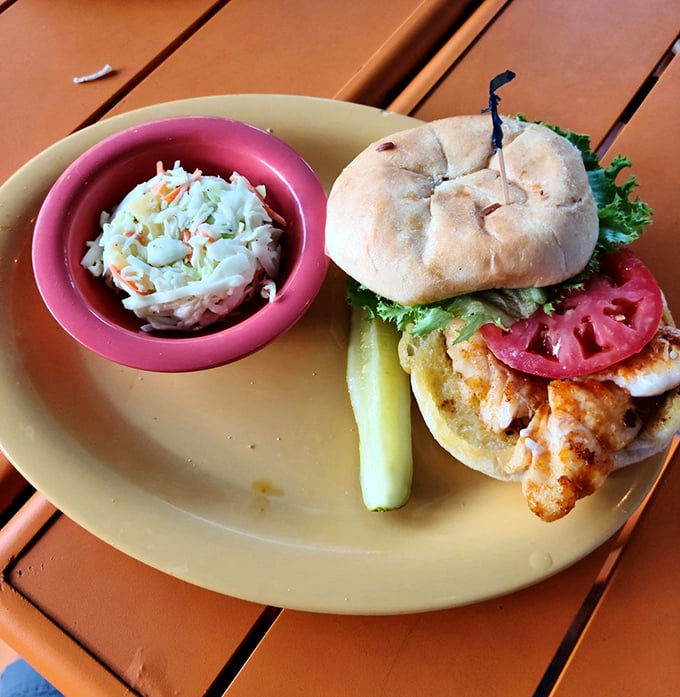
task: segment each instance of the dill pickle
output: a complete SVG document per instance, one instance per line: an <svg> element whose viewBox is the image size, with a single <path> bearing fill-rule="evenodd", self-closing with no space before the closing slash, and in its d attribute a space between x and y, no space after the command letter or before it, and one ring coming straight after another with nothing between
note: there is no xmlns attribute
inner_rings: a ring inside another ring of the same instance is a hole
<svg viewBox="0 0 680 697"><path fill-rule="evenodd" d="M359 436L360 482L364 504L369 510L382 511L400 508L408 501L411 489L413 466L411 431L411 402L409 378L400 365L398 355L399 333L395 326L377 318L369 320L361 309L353 307L347 359L347 384Z"/></svg>

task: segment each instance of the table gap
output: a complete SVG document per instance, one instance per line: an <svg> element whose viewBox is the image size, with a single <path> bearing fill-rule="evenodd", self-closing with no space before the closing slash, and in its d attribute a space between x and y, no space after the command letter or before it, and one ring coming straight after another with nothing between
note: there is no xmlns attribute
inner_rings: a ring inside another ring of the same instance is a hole
<svg viewBox="0 0 680 697"><path fill-rule="evenodd" d="M486 4L486 0L465 0L465 6L461 13L441 34L437 41L432 44L416 63L411 66L410 73L396 84L380 99L379 103L374 105L379 108L387 109L399 96L428 65L444 48L450 40L451 36L457 33L465 23L469 21L474 13L480 11L480 7Z"/></svg>
<svg viewBox="0 0 680 697"><path fill-rule="evenodd" d="M228 4L230 0L219 0L214 3L179 35L141 69L126 83L87 118L80 123L72 132L73 133L97 122L101 119L132 90L136 87L198 31L212 18L222 10Z"/></svg>
<svg viewBox="0 0 680 697"><path fill-rule="evenodd" d="M4 2L0 0L0 14L6 10L11 6L17 2L17 0L5 0Z"/></svg>
<svg viewBox="0 0 680 697"><path fill-rule="evenodd" d="M573 619L539 683L532 697L550 697L574 652L579 641L596 610L634 530L644 513L650 500L669 466L677 453L680 442L680 435L676 435L671 445L660 473L654 485L636 511L621 528L611 549L591 588Z"/></svg>
<svg viewBox="0 0 680 697"><path fill-rule="evenodd" d="M601 157L605 154L624 126L628 123L659 80L661 75L680 51L680 34L674 40L671 45L664 53L659 61L631 98L619 117L612 127L607 133L595 150L596 154Z"/></svg>
<svg viewBox="0 0 680 697"><path fill-rule="evenodd" d="M282 608L270 606L265 608L228 661L205 693L203 697L223 697L234 680L247 661L252 657L259 645L282 611Z"/></svg>
<svg viewBox="0 0 680 697"><path fill-rule="evenodd" d="M0 514L0 531L10 521L35 493L35 489L27 483L26 485Z"/></svg>
<svg viewBox="0 0 680 697"><path fill-rule="evenodd" d="M385 109L402 113L414 114L431 93L433 93L446 78L467 55L510 5L510 0L483 0L477 6L474 12L465 17L450 35L446 41L442 43L439 49L432 52L429 61L424 62L421 69L407 84L403 85L401 91L393 95L393 101L386 105ZM467 26L480 28L466 32Z"/></svg>

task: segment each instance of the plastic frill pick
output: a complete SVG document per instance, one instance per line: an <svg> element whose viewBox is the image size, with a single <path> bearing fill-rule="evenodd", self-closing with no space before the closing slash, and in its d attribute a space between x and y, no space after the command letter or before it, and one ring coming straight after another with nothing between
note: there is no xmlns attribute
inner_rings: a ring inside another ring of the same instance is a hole
<svg viewBox="0 0 680 697"><path fill-rule="evenodd" d="M498 152L499 166L504 195L506 205L510 203L506 172L502 147L503 134L502 129L502 120L498 114L497 106L501 99L496 93L498 89L515 78L516 74L512 70L507 70L497 75L490 81L489 88L489 100L488 107L482 112L490 112L492 120L492 133L491 137L494 153Z"/></svg>

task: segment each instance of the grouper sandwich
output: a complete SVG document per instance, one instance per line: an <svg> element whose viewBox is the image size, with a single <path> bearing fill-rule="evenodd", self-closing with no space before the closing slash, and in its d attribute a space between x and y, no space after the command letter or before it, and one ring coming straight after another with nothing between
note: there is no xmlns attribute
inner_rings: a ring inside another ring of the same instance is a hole
<svg viewBox="0 0 680 697"><path fill-rule="evenodd" d="M520 482L531 511L547 522L563 517L578 500L596 491L614 469L634 463L666 448L680 425L680 337L652 272L628 248L650 221L650 208L630 196L634 179L619 184L614 180L630 162L619 156L603 169L585 137L517 118L503 117L502 168L492 142L490 119L482 114L447 118L392 135L370 145L345 168L333 186L328 200L327 251L332 260L351 277L351 301L379 321L393 323L401 333L398 356L425 422L439 444L460 462L493 478Z"/></svg>

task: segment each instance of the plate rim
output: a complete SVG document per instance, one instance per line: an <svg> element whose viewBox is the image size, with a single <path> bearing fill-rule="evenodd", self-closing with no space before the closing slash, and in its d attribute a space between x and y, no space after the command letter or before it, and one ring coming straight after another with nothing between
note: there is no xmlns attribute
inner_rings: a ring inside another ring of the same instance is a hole
<svg viewBox="0 0 680 697"><path fill-rule="evenodd" d="M596 538L592 538L575 554L546 568L538 569L513 583L500 583L493 592L460 594L455 588L437 595L417 594L410 598L401 596L396 600L387 597L369 600L344 596L335 592L331 598L321 590L315 593L293 592L281 587L250 592L231 587L221 579L210 579L210 571L184 568L179 564L152 559L148 549L131 540L129 531L103 525L93 517L93 511L79 507L52 486L47 486L35 469L25 466L23 455L41 424L26 424L27 431L8 437L0 426L0 443L12 463L36 489L42 493L70 518L101 539L127 554L165 572L200 586L255 602L303 610L344 614L395 614L443 609L485 600L519 590L545 579L582 559L617 531L634 512L656 480L663 464L663 455L646 465L644 481L629 509L619 506L612 513L608 525ZM240 94L183 99L144 107L100 121L58 141L31 159L0 187L0 213L4 194L24 186L42 164L53 157L58 161L67 160L66 153L88 145L93 138L100 139L131 124L178 112L197 113L218 109L227 118L233 117L229 110L238 111L239 104L268 102L273 105L287 103L290 108L305 110L309 104L324 111L361 114L369 119L382 119L386 127L399 124L399 128L422 123L414 118L362 105L317 97L290 95ZM0 385L8 386L11 372L4 356L0 360ZM62 434L61 446L65 453L77 458L79 452L77 444L68 442ZM31 412L29 402L35 395L17 395L23 409ZM0 241L0 271L4 246ZM49 420L50 414L43 414L43 424ZM7 409L3 401L0 413ZM119 473L110 473L113 481Z"/></svg>

